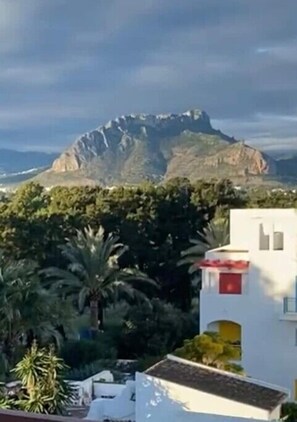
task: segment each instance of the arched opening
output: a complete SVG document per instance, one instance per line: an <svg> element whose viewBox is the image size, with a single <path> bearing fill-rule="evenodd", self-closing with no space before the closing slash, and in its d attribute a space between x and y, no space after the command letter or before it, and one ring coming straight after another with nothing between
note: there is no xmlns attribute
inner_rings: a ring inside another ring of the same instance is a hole
<svg viewBox="0 0 297 422"><path fill-rule="evenodd" d="M235 322L226 320L221 320L219 321L215 321L208 324L207 329L209 331L211 331L219 333L221 337L225 340L230 342L235 346L241 348L241 342L242 334L241 325Z"/></svg>

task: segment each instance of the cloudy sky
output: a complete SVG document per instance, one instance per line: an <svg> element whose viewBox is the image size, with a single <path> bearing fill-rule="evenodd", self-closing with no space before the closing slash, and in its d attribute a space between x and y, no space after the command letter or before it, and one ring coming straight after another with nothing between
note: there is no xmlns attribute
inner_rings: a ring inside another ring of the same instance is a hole
<svg viewBox="0 0 297 422"><path fill-rule="evenodd" d="M209 113L215 127L255 145L267 148L297 147L297 0L0 0L0 146L18 149L59 150L73 141L75 137L119 115L135 112L181 112L191 108L201 108Z"/></svg>

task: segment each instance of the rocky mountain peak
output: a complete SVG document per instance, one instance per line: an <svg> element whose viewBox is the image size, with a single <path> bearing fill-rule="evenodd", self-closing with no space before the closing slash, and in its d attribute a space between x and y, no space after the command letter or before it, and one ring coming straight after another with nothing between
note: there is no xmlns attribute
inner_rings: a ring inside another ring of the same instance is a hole
<svg viewBox="0 0 297 422"><path fill-rule="evenodd" d="M161 114L157 115L149 114L135 114L125 115L109 121L104 125L100 126L96 129L83 135L76 140L73 145L66 150L53 164L52 169L57 172L65 172L78 170L86 165L93 159L103 154L106 150L111 149L113 152L120 144L122 148L127 144L126 136L134 141L139 138L156 139L161 139L165 137L169 137L178 136L186 130L195 133L210 133L215 132L212 128L208 114L204 111L193 109L180 114Z"/></svg>
<svg viewBox="0 0 297 422"><path fill-rule="evenodd" d="M156 128L165 127L174 123L184 126L188 127L189 124L194 124L200 123L204 125L204 128L208 128L211 129L210 119L207 113L198 109L192 109L179 114L156 114L158 115L140 113L142 114L134 114L124 115L108 122L104 125L97 128L97 130L105 130L119 128L123 130L128 130L132 126L150 126Z"/></svg>
<svg viewBox="0 0 297 422"><path fill-rule="evenodd" d="M222 177L267 175L275 173L274 161L261 152L246 145L212 128L209 115L204 111L197 109L191 109L179 114L131 114L118 117L81 136L54 162L51 170L51 174L64 173L76 175L77 177L81 174L90 180L108 185L120 183L137 183L145 179L159 181L165 178L179 176L194 179L208 177Z"/></svg>

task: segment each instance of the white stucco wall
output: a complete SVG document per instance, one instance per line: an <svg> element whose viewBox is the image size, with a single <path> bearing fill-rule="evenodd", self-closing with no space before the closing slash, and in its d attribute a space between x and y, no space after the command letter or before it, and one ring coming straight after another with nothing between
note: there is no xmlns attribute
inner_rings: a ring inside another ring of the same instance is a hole
<svg viewBox="0 0 297 422"><path fill-rule="evenodd" d="M283 297L296 297L297 255L297 211L292 209L245 209L243 210L231 210L230 234L231 234L230 250L246 249L249 251L239 258L237 253L231 251L223 254L217 251L208 252L207 257L229 259L246 259L250 261L250 267L244 278L244 289L242 295L220 295L217 288L218 278L214 273L209 277L209 270L203 271L203 287L200 298L200 328L201 332L206 330L211 322L222 320L230 320L242 325L242 365L248 374L259 379L288 388L294 397L294 383L297 378L297 321L285 321L280 319L283 312ZM272 238L273 226L284 232L284 250L278 251L271 250L267 251L259 250L259 226L261 222L271 234L271 244Z"/></svg>
<svg viewBox="0 0 297 422"><path fill-rule="evenodd" d="M130 399L135 395L135 381L127 381L126 384L122 390L115 398L111 399L96 399L92 401L86 420L92 420L100 422L105 420L130 421L135 421L135 401Z"/></svg>
<svg viewBox="0 0 297 422"><path fill-rule="evenodd" d="M212 415L223 416L225 421L227 417L231 417L249 419L270 420L270 416L268 411L205 393L161 380L155 378L142 373L136 373L136 422L142 422L146 421L155 422L165 421L176 422L180 421L187 422L195 420L192 414L196 414L196 420L211 420ZM198 414L205 414L205 419L198 419Z"/></svg>
<svg viewBox="0 0 297 422"><path fill-rule="evenodd" d="M107 383L103 383L95 382L93 385L93 391L95 398L99 398L103 396L116 396L120 394L126 386L123 384Z"/></svg>
<svg viewBox="0 0 297 422"><path fill-rule="evenodd" d="M176 421L183 422L183 421L190 422L249 422L247 421L255 422L259 422L259 420L253 418L251 419L235 417L231 417L218 415L208 414L199 413L187 412L185 420L183 412L180 417L180 418L176 419Z"/></svg>
<svg viewBox="0 0 297 422"><path fill-rule="evenodd" d="M115 380L110 370L104 370L97 374L93 375L93 376L81 381L74 381L68 380L69 383L74 386L78 388L81 400L81 402L90 403L92 399L93 391L93 387L94 381L105 380L105 382L111 383Z"/></svg>

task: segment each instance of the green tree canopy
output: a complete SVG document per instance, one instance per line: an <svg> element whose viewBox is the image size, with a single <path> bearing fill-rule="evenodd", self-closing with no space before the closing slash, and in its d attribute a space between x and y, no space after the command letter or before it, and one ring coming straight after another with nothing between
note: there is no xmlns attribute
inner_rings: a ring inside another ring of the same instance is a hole
<svg viewBox="0 0 297 422"><path fill-rule="evenodd" d="M58 298L56 293L50 292L43 287L39 278L37 265L31 261L21 260L17 261L8 259L1 255L0 260L0 349L3 357L7 359L8 363L13 364L17 350L25 344L29 345L35 338L42 342L55 341L59 344L60 336L57 327L63 324L70 327L73 314L70 304L65 300Z"/></svg>
<svg viewBox="0 0 297 422"><path fill-rule="evenodd" d="M174 350L178 345L182 343L183 339L193 335L197 332L198 327L197 316L187 313L185 313L168 303L164 303L158 299L153 299L150 303L146 303L139 305L135 305L130 308L125 316L123 326L119 347L119 353L122 358L138 358L146 356L161 356Z"/></svg>
<svg viewBox="0 0 297 422"><path fill-rule="evenodd" d="M228 342L222 339L218 333L212 332L206 332L196 336L190 340L185 340L183 346L175 351L176 355L185 359L198 363L200 363L220 369L237 373L243 373L243 369L238 365L233 362L240 359L240 349Z"/></svg>
<svg viewBox="0 0 297 422"><path fill-rule="evenodd" d="M92 228L88 227L82 231L78 231L76 236L67 240L66 244L61 246L62 253L69 263L66 271L58 268L49 268L43 272L54 283L51 283L51 290L58 291L62 291L66 296L69 295L76 297L80 311L84 309L86 305L90 305L90 328L95 334L98 330L100 321L102 329L103 319L103 309L104 303L108 300L114 300L120 297L129 300L137 298L146 298L141 290L149 285L156 288L156 283L149 279L146 275L135 269L120 269L118 262L119 258L124 254L128 248L119 242L119 237L111 234L105 235L104 229L101 226L96 233Z"/></svg>

